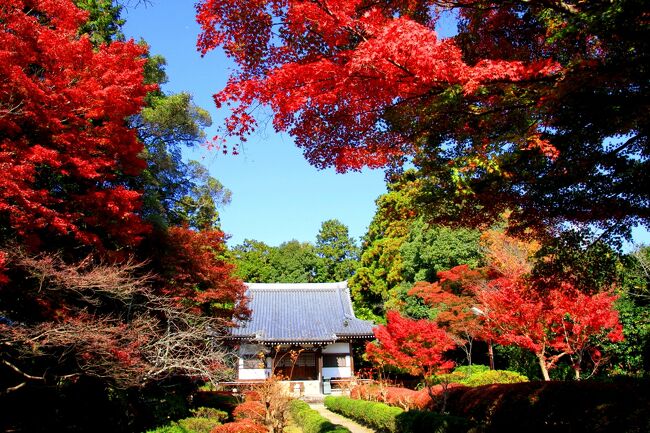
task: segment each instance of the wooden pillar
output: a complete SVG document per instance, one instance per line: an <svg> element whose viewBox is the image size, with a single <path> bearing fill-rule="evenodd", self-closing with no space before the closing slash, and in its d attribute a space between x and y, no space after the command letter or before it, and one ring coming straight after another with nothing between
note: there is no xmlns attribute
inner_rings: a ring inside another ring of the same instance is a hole
<svg viewBox="0 0 650 433"><path fill-rule="evenodd" d="M354 367L353 354L353 350L352 343L350 340L348 343L349 347L350 365L351 380L355 375Z"/></svg>
<svg viewBox="0 0 650 433"><path fill-rule="evenodd" d="M322 395L323 392L323 372L322 374L323 367L322 348L323 347L319 346L316 351L316 355L318 364L318 372L319 388Z"/></svg>

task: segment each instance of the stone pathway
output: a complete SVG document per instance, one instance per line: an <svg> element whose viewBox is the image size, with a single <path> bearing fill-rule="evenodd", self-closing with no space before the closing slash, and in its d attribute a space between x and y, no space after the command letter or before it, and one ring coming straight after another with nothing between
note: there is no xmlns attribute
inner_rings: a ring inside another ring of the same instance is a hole
<svg viewBox="0 0 650 433"><path fill-rule="evenodd" d="M330 411L325 408L324 404L320 403L309 403L309 406L313 409L317 411L324 417L333 423L341 425L349 429L353 433L375 433L374 430L359 424L352 420Z"/></svg>

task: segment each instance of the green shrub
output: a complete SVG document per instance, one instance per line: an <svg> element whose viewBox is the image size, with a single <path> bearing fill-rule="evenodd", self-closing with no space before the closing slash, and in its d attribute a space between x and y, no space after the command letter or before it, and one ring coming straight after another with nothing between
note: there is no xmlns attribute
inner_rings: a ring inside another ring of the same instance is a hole
<svg viewBox="0 0 650 433"><path fill-rule="evenodd" d="M512 383L527 382L528 378L521 374L513 371L505 370L490 370L489 366L475 364L470 366L460 366L454 369L452 373L444 376L451 382L463 384L470 387L501 383Z"/></svg>
<svg viewBox="0 0 650 433"><path fill-rule="evenodd" d="M456 367L453 371L453 374L456 375L463 380L468 378L474 375L482 373L490 370L489 366L477 364L471 365L464 365Z"/></svg>
<svg viewBox="0 0 650 433"><path fill-rule="evenodd" d="M178 421L178 424L189 433L210 433L215 426L221 425L221 422L215 418L195 417L187 418Z"/></svg>
<svg viewBox="0 0 650 433"><path fill-rule="evenodd" d="M195 417L190 417L188 418L182 419L167 425L156 428L156 429L147 431L147 433L210 433L214 427L222 424L217 418Z"/></svg>
<svg viewBox="0 0 650 433"><path fill-rule="evenodd" d="M513 383L528 382L528 378L518 373L506 370L490 370L470 375L467 379L462 382L464 385L472 387L492 384L507 383Z"/></svg>
<svg viewBox="0 0 650 433"><path fill-rule="evenodd" d="M208 418L215 419L221 422L226 421L229 417L228 412L218 409L210 407L200 407L196 409L191 409L192 415L197 418Z"/></svg>
<svg viewBox="0 0 650 433"><path fill-rule="evenodd" d="M330 410L357 421L370 427L378 431L393 433L397 432L396 417L404 411L402 409L381 403L362 400L357 400L346 397L337 397L327 396L324 402L326 407Z"/></svg>
<svg viewBox="0 0 650 433"><path fill-rule="evenodd" d="M308 404L299 400L292 400L289 407L291 416L296 423L300 426L304 433L351 433L348 429L342 426L334 424L323 417L316 411L310 408Z"/></svg>
<svg viewBox="0 0 650 433"><path fill-rule="evenodd" d="M408 410L397 416L397 428L399 432L408 433L465 433L470 431L469 424L465 418L458 417L440 414L435 412L418 410Z"/></svg>
<svg viewBox="0 0 650 433"><path fill-rule="evenodd" d="M328 409L366 425L377 431L391 433L439 433L464 432L468 430L466 421L461 418L448 416L426 411L415 410L405 411L399 408L386 405L382 403L351 399L346 397L337 397L327 396L325 400L325 405Z"/></svg>

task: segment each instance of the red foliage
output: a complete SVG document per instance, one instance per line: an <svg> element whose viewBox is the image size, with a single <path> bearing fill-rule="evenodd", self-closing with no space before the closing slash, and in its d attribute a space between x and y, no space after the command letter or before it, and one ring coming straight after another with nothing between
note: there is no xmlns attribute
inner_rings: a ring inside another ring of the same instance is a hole
<svg viewBox="0 0 650 433"><path fill-rule="evenodd" d="M374 332L378 343L367 343L366 352L370 360L380 365L389 365L405 370L414 375L423 376L427 378L437 372L445 371L453 367L453 362L444 359L444 353L456 347L451 337L433 322L426 320L414 320L403 317L396 311L389 311L387 315L387 325L374 327Z"/></svg>
<svg viewBox="0 0 650 433"><path fill-rule="evenodd" d="M559 282L543 291L538 290L529 275L532 265L531 256L539 247L537 243L515 239L497 231L488 231L482 236L487 248L486 257L489 262L489 267L473 270L465 265L455 267L450 270L438 273L440 282L432 284L417 284L410 293L421 297L428 303L442 309L439 320L454 332L464 329L483 339L505 345L514 345L531 351L537 356L544 376L548 380L548 370L554 367L561 358L568 359L579 379L582 364L589 358L594 367L600 361L597 346L604 341L616 342L622 339L622 329L614 303L617 297L610 292L603 292L592 295L582 293L566 282ZM451 293L451 288L462 295ZM479 308L472 314L471 307Z"/></svg>
<svg viewBox="0 0 650 433"><path fill-rule="evenodd" d="M239 64L242 73L231 78L225 88L214 97L218 105L236 103L225 133L245 138L256 125L249 111L258 101L271 107L275 115L274 126L279 130L290 131L310 162L318 167L335 166L338 171L357 170L364 166L377 167L386 165L392 157L409 152L410 146L404 136L386 131L383 115L393 107L416 101L431 101L449 86L457 86L466 94L473 94L481 84L492 82L514 82L555 74L559 69L558 64L546 59L523 61L516 60L482 59L474 64L467 63L455 40L439 38L433 29L439 9L426 3L380 2L370 4L360 0L337 0L326 2L313 2L266 0L251 2L227 0L201 0L197 7L197 19L203 30L197 46L204 53L220 45ZM273 28L278 23L283 23L280 30Z"/></svg>
<svg viewBox="0 0 650 433"><path fill-rule="evenodd" d="M168 231L164 247L164 252L161 256L164 281L162 281L164 293L174 298L177 302L187 304L201 311L222 317L226 319L246 317L249 313L245 300L243 282L232 275L234 265L225 260L224 254L226 250L224 233L218 230L195 231L186 227L172 227Z"/></svg>
<svg viewBox="0 0 650 433"><path fill-rule="evenodd" d="M556 432L567 433L599 433L641 431L648 431L648 402L650 391L646 381L620 379L612 383L598 381L568 381L530 382L510 384L496 384L477 387L464 387L450 390L447 406L448 414L462 417L480 425L480 431L487 433L508 432L512 431L536 433Z"/></svg>
<svg viewBox="0 0 650 433"><path fill-rule="evenodd" d="M424 389L418 391L400 387L390 386L381 386L373 384L371 385L358 385L351 389L350 394L351 398L373 401L377 401L407 409L426 409L431 405L432 401L428 390ZM434 395L442 392L442 386L434 386L432 389Z"/></svg>
<svg viewBox="0 0 650 433"><path fill-rule="evenodd" d="M253 421L249 419L242 419L234 422L226 423L218 426L211 430L211 433L267 433L268 429L264 426Z"/></svg>
<svg viewBox="0 0 650 433"><path fill-rule="evenodd" d="M8 277L4 274L6 263L6 255L4 252L0 251L0 284L3 284L8 282L9 281Z"/></svg>
<svg viewBox="0 0 650 433"><path fill-rule="evenodd" d="M262 402L255 400L251 400L247 398L247 400L237 406L233 412L233 416L238 419L248 419L257 420L264 419L265 413L265 408Z"/></svg>
<svg viewBox="0 0 650 433"><path fill-rule="evenodd" d="M0 179L0 217L6 218L16 234L32 243L38 243L46 234L71 235L80 243L98 245L108 239L123 244L135 244L147 229L137 214L140 194L120 186L119 176L138 174L144 167L144 163L138 156L142 149L133 130L128 128L124 119L140 111L146 92L152 88L143 83L144 48L132 42L117 42L94 49L87 36L78 36L78 29L87 16L69 0L6 0L1 8L0 55L0 165L4 174Z"/></svg>
<svg viewBox="0 0 650 433"><path fill-rule="evenodd" d="M526 281L514 281L504 277L491 281L488 287L477 290L477 297L485 314L483 318L488 336L498 343L518 346L531 351L538 357L544 376L548 379L547 370L554 367L561 358L567 357L579 379L582 364L588 354L597 354L596 348L600 342L607 341L615 342L623 340L622 329L617 312L613 306L618 296L605 292L589 295L580 292L568 284L560 284L544 293L532 290ZM597 364L599 360L592 356L592 361Z"/></svg>
<svg viewBox="0 0 650 433"><path fill-rule="evenodd" d="M457 344L462 345L480 334L482 327L480 321L470 309L476 305L476 300L471 293L454 293L449 283L459 281L451 279L457 277L448 274L457 271L458 266L450 271L437 273L441 280L435 283L419 282L409 291L409 295L419 296L428 304L436 308L438 313L435 319L436 323L452 335ZM470 271L464 264L463 268L468 270L468 277L462 280L466 281L470 280L472 275L475 271Z"/></svg>

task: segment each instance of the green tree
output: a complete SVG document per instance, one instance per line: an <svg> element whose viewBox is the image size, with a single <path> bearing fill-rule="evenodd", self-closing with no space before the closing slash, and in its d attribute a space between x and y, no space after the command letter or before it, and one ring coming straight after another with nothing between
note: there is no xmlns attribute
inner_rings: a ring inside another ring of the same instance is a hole
<svg viewBox="0 0 650 433"><path fill-rule="evenodd" d="M481 234L478 230L462 229L456 229L428 224L421 218L413 222L409 229L409 234L400 248L403 264L403 277L405 282L412 283L423 281L432 282L436 281L438 272L463 264L467 264L472 268L480 266L482 255L480 251L479 242Z"/></svg>
<svg viewBox="0 0 650 433"><path fill-rule="evenodd" d="M306 242L300 242L296 240L292 240L284 243L273 249L271 255L271 264L275 272L273 277L275 282L294 283L302 283L317 282L319 259L313 244Z"/></svg>
<svg viewBox="0 0 650 433"><path fill-rule="evenodd" d="M162 228L169 226L185 224L198 229L206 229L218 227L219 219L217 208L230 202L231 193L218 180L211 176L206 168L196 161L184 162L183 157L183 149L197 145L205 140L204 128L211 124L211 118L208 112L193 103L191 95L184 92L168 95L159 88L168 80L164 69L166 63L164 57L155 55L149 57L145 71L145 78L147 82L158 85L159 89L149 93L147 97L147 106L136 116L131 119L132 126L137 130L139 138L146 146L144 157L147 162L147 168L141 176L134 180L143 192L143 215L149 221Z"/></svg>
<svg viewBox="0 0 650 433"><path fill-rule="evenodd" d="M650 311L648 307L650 303L650 247L640 246L630 253L623 256L619 262L620 282L620 297L616 306L618 310L623 329L625 340L615 345L611 345L605 348L605 354L611 357L610 364L614 373L638 376L647 376L650 369Z"/></svg>
<svg viewBox="0 0 650 433"><path fill-rule="evenodd" d="M116 40L122 41L124 37L121 29L125 22L125 20L121 18L122 6L116 3L112 0L75 0L74 3L80 8L89 12L89 16L86 22L80 28L80 33L86 34L90 35L91 42L96 46L109 43Z"/></svg>
<svg viewBox="0 0 650 433"><path fill-rule="evenodd" d="M231 256L236 264L236 275L244 281L252 283L265 283L274 282L275 276L275 271L271 262L273 248L263 242L249 239L245 239L243 243L232 248L230 252Z"/></svg>
<svg viewBox="0 0 650 433"><path fill-rule="evenodd" d="M354 274L359 262L359 249L354 240L349 235L349 231L347 226L336 219L324 221L316 238L316 254L320 258L317 279L321 282L329 282L346 281Z"/></svg>
<svg viewBox="0 0 650 433"><path fill-rule="evenodd" d="M294 240L283 243L276 247L270 246L262 242L254 240L246 240L241 244L232 248L230 253L236 265L236 275L244 281L254 283L300 283L317 282L317 277L319 266L319 258L316 253L316 249L311 243Z"/></svg>
<svg viewBox="0 0 650 433"><path fill-rule="evenodd" d="M363 241L359 267L349 283L353 300L355 304L355 310L360 317L375 320L380 320L384 313L384 303L388 298L389 291L403 281L402 270L401 246L408 235L410 226L416 217L414 199L419 187L415 171L408 171L402 174L395 175L387 185L388 191L376 199L377 211L373 217Z"/></svg>
<svg viewBox="0 0 650 433"><path fill-rule="evenodd" d="M552 284L559 279L569 282L580 291L587 292L597 292L618 282L620 277L620 265L621 255L609 245L599 239L591 242L586 241L589 237L585 231L572 230L564 232L544 244L536 254L535 263L533 274L540 289L544 289L547 284Z"/></svg>
<svg viewBox="0 0 650 433"><path fill-rule="evenodd" d="M377 209L364 240L359 269L349 282L356 308L362 316L380 321L387 308L397 309L415 318L430 317L431 311L419 298L407 295L410 289L416 281L435 282L437 272L460 264L479 265L481 258L479 243L480 234L477 230L444 227L428 223L420 213L421 182L415 169L395 175L388 187L388 192L377 199Z"/></svg>

